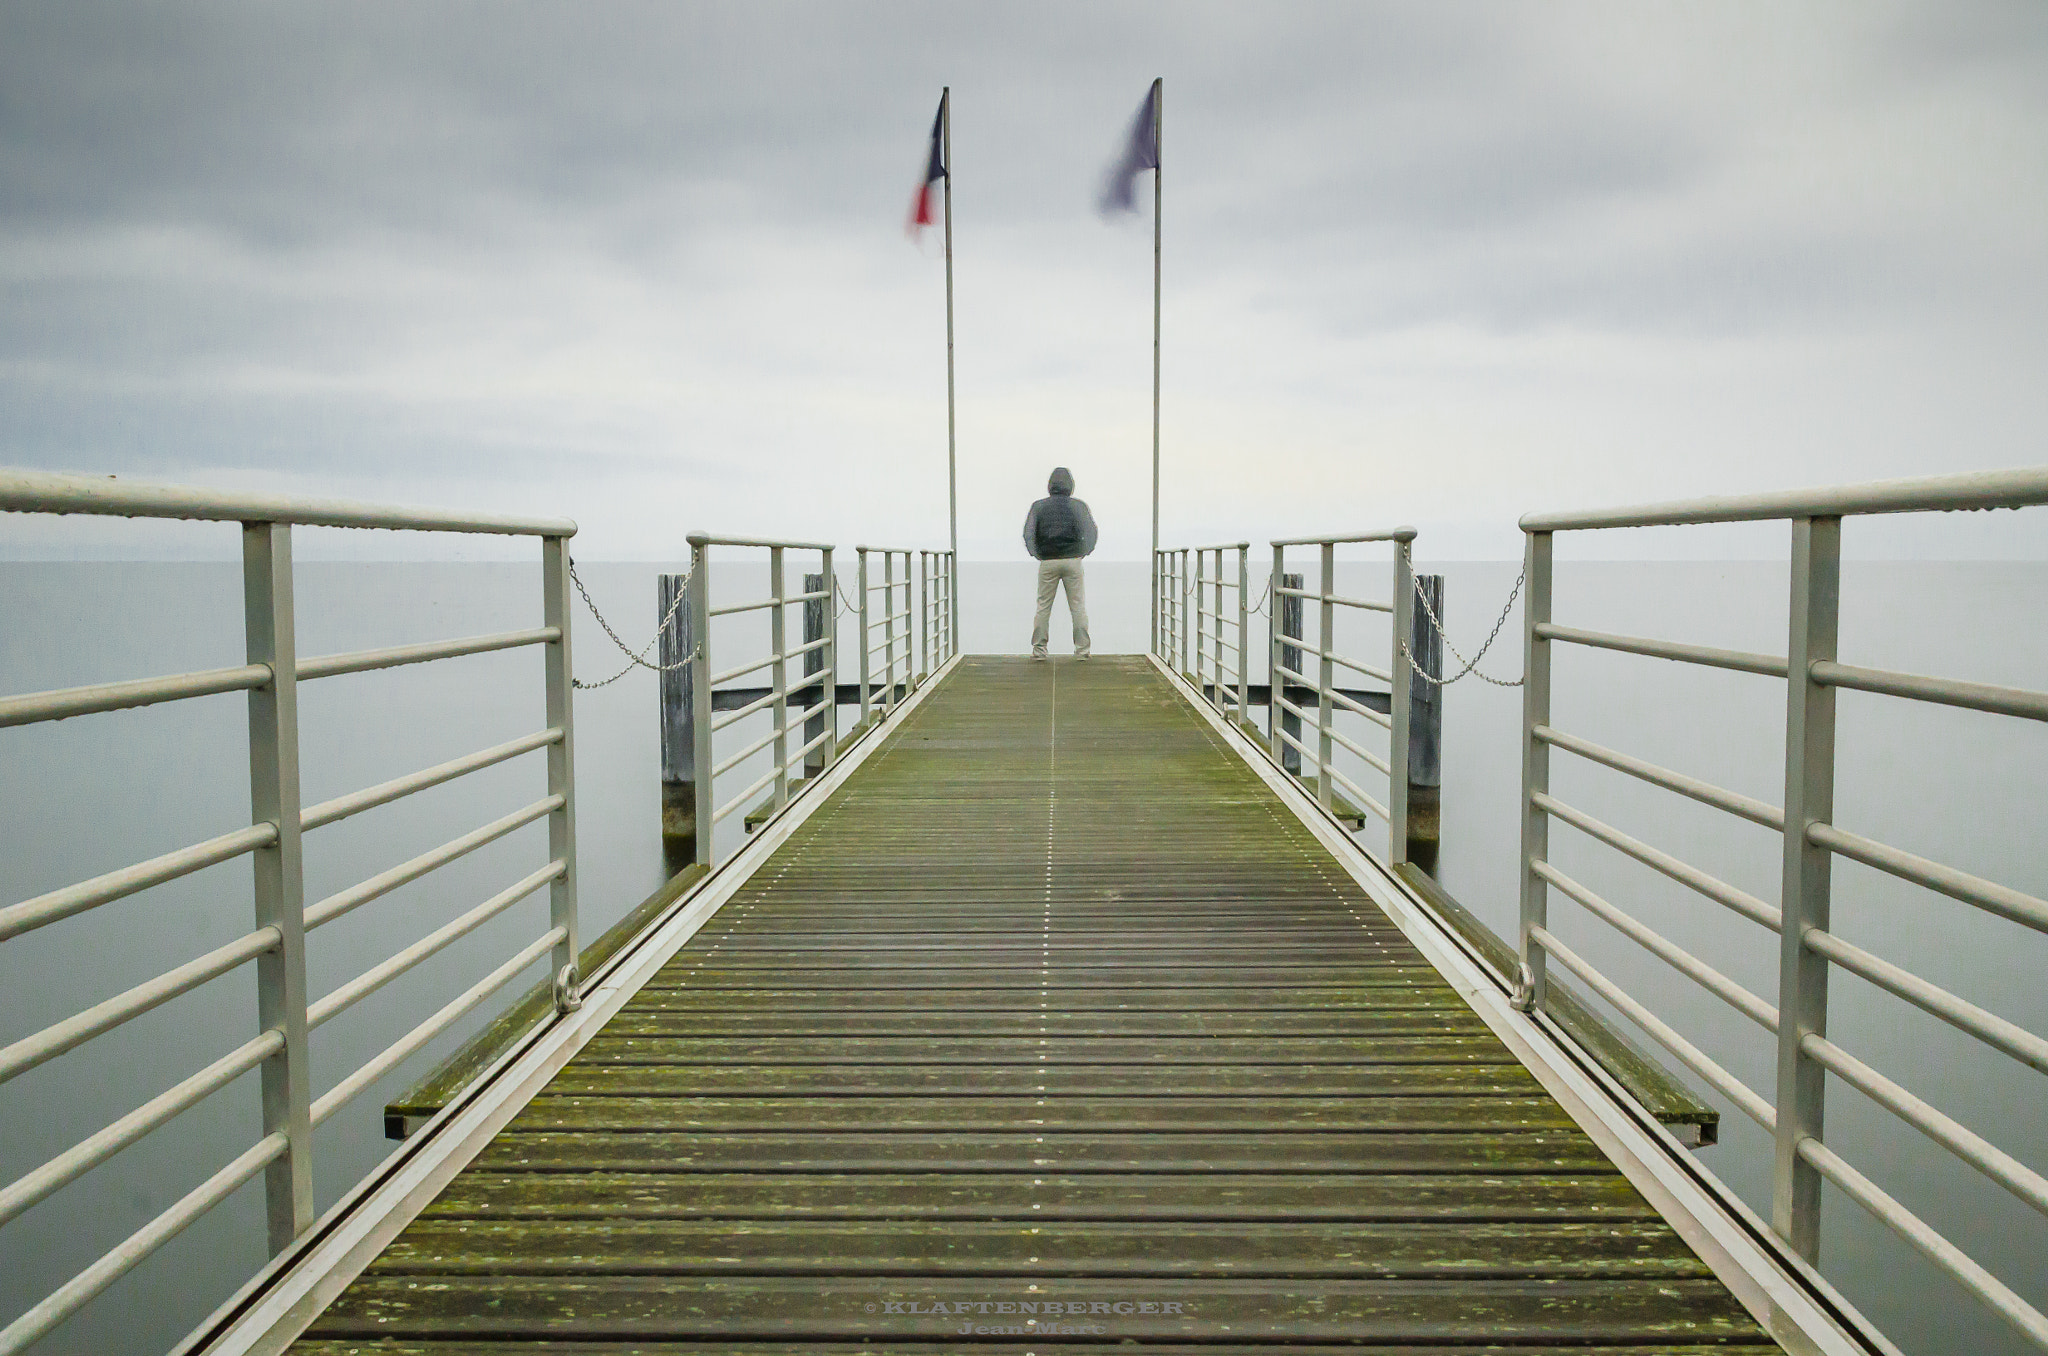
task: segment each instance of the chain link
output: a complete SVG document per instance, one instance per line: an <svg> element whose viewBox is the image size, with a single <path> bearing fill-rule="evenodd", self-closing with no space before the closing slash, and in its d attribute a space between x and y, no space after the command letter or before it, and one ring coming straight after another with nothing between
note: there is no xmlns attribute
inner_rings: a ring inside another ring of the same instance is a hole
<svg viewBox="0 0 2048 1356"><path fill-rule="evenodd" d="M582 690L594 690L616 682L638 666L658 673L673 672L694 663L702 645L696 646L681 660L663 666L647 662L646 655L654 649L671 624L687 598L689 584L693 571L684 575L674 601L647 645L636 653L621 639L596 607L571 560L569 566L570 577L583 601L604 632L628 658L628 663L618 672L605 679L594 682L573 679L573 687Z"/></svg>
<svg viewBox="0 0 2048 1356"><path fill-rule="evenodd" d="M1423 670L1412 654L1409 641L1404 638L1399 648L1415 675L1434 686L1443 687L1458 681L1469 674L1495 686L1510 688L1523 686L1524 679L1509 680L1499 679L1477 670L1477 665L1498 637L1514 607L1526 577L1526 567L1518 575L1503 611L1485 641L1474 656L1468 659L1451 644L1442 623L1431 606L1420 579L1415 580L1416 598L1436 631L1443 645L1462 666L1459 672L1447 678L1432 675Z"/></svg>

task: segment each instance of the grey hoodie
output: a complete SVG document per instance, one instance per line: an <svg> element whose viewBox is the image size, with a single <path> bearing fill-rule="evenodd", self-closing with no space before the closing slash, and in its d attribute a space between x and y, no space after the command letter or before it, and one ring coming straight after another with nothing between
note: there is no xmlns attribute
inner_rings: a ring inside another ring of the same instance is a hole
<svg viewBox="0 0 2048 1356"><path fill-rule="evenodd" d="M1081 558L1091 554L1097 543L1097 528L1086 502L1071 497L1075 480L1065 467L1053 470L1048 483L1049 496L1033 503L1023 526L1023 540L1028 554L1040 560Z"/></svg>

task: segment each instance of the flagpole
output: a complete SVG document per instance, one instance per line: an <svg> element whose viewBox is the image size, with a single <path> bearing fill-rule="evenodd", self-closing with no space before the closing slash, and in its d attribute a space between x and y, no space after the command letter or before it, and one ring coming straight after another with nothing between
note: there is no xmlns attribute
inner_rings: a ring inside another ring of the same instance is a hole
<svg viewBox="0 0 2048 1356"><path fill-rule="evenodd" d="M1161 211L1163 204L1163 80L1155 78L1153 89L1155 158L1159 163L1155 165L1154 253L1154 308L1152 454L1151 547L1153 636L1155 653L1160 647L1160 582L1159 569L1160 525L1161 255Z"/></svg>
<svg viewBox="0 0 2048 1356"><path fill-rule="evenodd" d="M942 89L942 149L944 161L944 245L946 280L946 360L947 364L949 536L953 573L948 585L950 619L948 637L957 644L959 613L957 590L959 565L957 515L956 430L954 358L954 291L952 225L952 160L950 134L950 86Z"/></svg>

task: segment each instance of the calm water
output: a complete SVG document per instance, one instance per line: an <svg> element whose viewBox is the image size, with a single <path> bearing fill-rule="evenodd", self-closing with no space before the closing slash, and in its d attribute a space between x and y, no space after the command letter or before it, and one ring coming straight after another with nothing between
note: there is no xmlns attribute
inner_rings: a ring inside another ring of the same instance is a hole
<svg viewBox="0 0 2048 1356"><path fill-rule="evenodd" d="M0 903L10 902L246 823L245 706L229 696L0 732ZM2041 895L2048 891L2038 812L2048 799L2048 735L2035 725L1843 694L1837 819L1849 827ZM230 564L0 564L0 693L240 662L239 570ZM303 688L305 799L325 798L536 729L542 724L538 655L521 652L319 682ZM1622 656L1568 651L1557 664L1555 718L1561 728L1775 802L1781 797L1782 685ZM1920 562L1845 566L1844 659L2036 687L2048 686L2048 566ZM0 945L0 1043L11 1041L248 929L248 866L234 862ZM9 1181L255 1033L253 986L244 970L0 1088L0 1173ZM12 1317L191 1187L256 1136L255 1080L246 1078L0 1231L0 1317ZM301 564L299 646L305 655L536 624L538 570L514 564ZM577 699L582 917L591 937L654 889L660 878L654 678L643 672ZM2036 1031L2048 1030L2044 938L1846 864L1837 872L1837 930ZM1847 976L1835 980L1832 1036L2038 1169L2048 1169L2048 1082ZM1574 624L1771 651L1783 650L1785 569L1770 564L1563 564L1556 615ZM2048 1303L2048 1227L2015 1199L1839 1087L1829 1103L1829 1140L2039 1304ZM1446 702L1443 879L1497 930L1513 929L1519 692L1465 680ZM118 1285L44 1346L50 1352L152 1353L170 1345L262 1262L260 1188L252 1185ZM1908 1352L2019 1352L2019 1341L1846 1200L1830 1194L1826 1269ZM308 836L308 898L317 899L541 796L544 770L532 755ZM309 942L313 993L323 993L516 879L544 859L544 833L537 824L319 930ZM1558 754L1556 794L1769 900L1777 896L1777 843L1767 832ZM1552 831L1559 864L1768 998L1774 990L1775 938L1562 827ZM541 930L543 892L315 1034L315 1091L331 1084ZM1562 900L1552 908L1558 932L1768 1096L1771 1050L1767 1036ZM316 1163L322 1207L383 1156L380 1105L469 1031L472 1021L339 1115L319 1132ZM1028 565L964 566L965 650L1024 651L1033 581ZM1141 651L1147 616L1142 565L1092 565L1089 596L1098 652ZM1485 634L1515 574L1511 564L1446 565L1450 638L1465 647ZM591 591L629 640L644 641L654 622L652 564L587 566ZM1732 1109L1706 1162L1760 1209L1767 1201L1768 1143ZM595 626L576 618L577 671L603 677L621 661ZM1484 669L1514 677L1522 661L1512 628ZM1343 591L1383 596L1380 570L1345 567ZM759 589L763 574L734 567L715 581L723 597ZM761 642L737 623L718 640L735 663ZM1365 624L1339 648L1370 656L1385 642Z"/></svg>

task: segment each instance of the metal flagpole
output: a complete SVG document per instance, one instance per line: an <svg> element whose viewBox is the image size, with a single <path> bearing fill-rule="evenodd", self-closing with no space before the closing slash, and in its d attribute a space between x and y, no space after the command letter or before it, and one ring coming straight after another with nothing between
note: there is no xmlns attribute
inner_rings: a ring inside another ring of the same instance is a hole
<svg viewBox="0 0 2048 1356"><path fill-rule="evenodd" d="M949 544L957 573L958 551L955 392L954 361L954 290L951 195L950 86L942 90L941 122L944 169L944 245L946 280L946 338L948 417ZM956 578L948 590L948 607L955 636L959 621Z"/></svg>
<svg viewBox="0 0 2048 1356"><path fill-rule="evenodd" d="M1156 647L1159 635L1158 553L1160 545L1160 394L1161 254L1161 210L1163 203L1163 81L1163 77L1154 79L1153 91L1155 154L1154 269L1154 316L1151 541L1154 585L1152 589L1153 631Z"/></svg>

